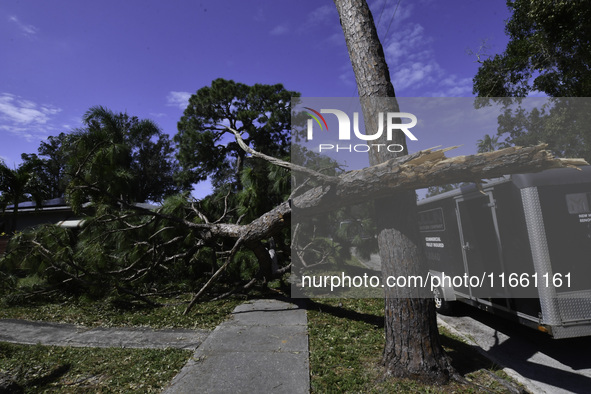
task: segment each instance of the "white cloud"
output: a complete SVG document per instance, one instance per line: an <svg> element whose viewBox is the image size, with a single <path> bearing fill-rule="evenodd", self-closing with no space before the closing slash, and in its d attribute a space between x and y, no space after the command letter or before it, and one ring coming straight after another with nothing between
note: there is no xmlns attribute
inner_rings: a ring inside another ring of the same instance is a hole
<svg viewBox="0 0 591 394"><path fill-rule="evenodd" d="M399 67L394 68L395 72L391 73L394 86L396 90L404 90L408 88L416 89L435 82L437 74L439 74L439 66L434 62L425 63L420 61L419 62L405 63Z"/></svg>
<svg viewBox="0 0 591 394"><path fill-rule="evenodd" d="M26 125L43 125L47 124L51 117L61 111L61 109L46 105L39 105L32 101L7 93L2 93L0 96L0 119L11 124Z"/></svg>
<svg viewBox="0 0 591 394"><path fill-rule="evenodd" d="M388 40L384 50L387 61L394 63L401 61L410 57L415 57L428 58L432 53L432 51L428 49L428 45L432 40L424 35L424 28L418 24L413 25L415 26L410 26L403 30L393 33Z"/></svg>
<svg viewBox="0 0 591 394"><path fill-rule="evenodd" d="M463 97L472 95L472 79L454 74L450 74L448 70L444 70L437 61L436 54L433 48L434 38L428 35L422 25L411 20L416 2L412 4L402 2L386 0L373 0L369 2L384 50L384 54L389 67L392 81L397 94L401 96ZM354 89L356 85L354 76L349 63L340 70L338 77L344 84L349 85ZM328 6L323 6L311 13L306 21L320 21L323 12L328 12ZM341 31L330 36L330 41L345 43ZM431 0L415 0L428 7Z"/></svg>
<svg viewBox="0 0 591 394"><path fill-rule="evenodd" d="M34 102L9 93L0 93L0 129L4 132L10 133L24 139L29 142L46 138L48 133L57 131L60 128L56 128L54 124L55 116L63 110L49 105L38 104Z"/></svg>
<svg viewBox="0 0 591 394"><path fill-rule="evenodd" d="M344 40L342 30L338 23L336 26L333 22L338 19L338 14L336 8L332 5L323 5L309 12L303 22L299 24L295 30L298 34L309 35L315 35L315 44L322 42L327 42L332 45L335 41L335 33L337 33L337 37L341 37L336 42L344 44ZM318 31L319 25L324 30ZM332 30L334 33L328 33ZM321 35L316 34L320 32Z"/></svg>
<svg viewBox="0 0 591 394"><path fill-rule="evenodd" d="M56 130L52 123L56 115L63 110L50 105L38 104L30 100L8 93L0 93L0 130L17 135L29 141L45 137L48 132Z"/></svg>
<svg viewBox="0 0 591 394"><path fill-rule="evenodd" d="M30 131L26 128L20 127L16 127L4 125L0 125L0 130L6 132L17 135L22 138L26 140L27 142L31 142L35 140L41 139L44 137L39 135L35 135L29 132Z"/></svg>
<svg viewBox="0 0 591 394"><path fill-rule="evenodd" d="M167 106L176 106L181 109L184 110L187 108L189 100L192 94L188 92L176 91L172 91L166 96Z"/></svg>
<svg viewBox="0 0 591 394"><path fill-rule="evenodd" d="M307 24L313 24L315 25L328 22L331 23L334 21L334 16L336 16L337 12L333 4L329 5L324 5L316 9L308 14L307 20Z"/></svg>
<svg viewBox="0 0 591 394"><path fill-rule="evenodd" d="M472 92L472 78L460 78L454 74L440 81L439 86L440 90L433 93L432 96L437 97L462 97L471 96Z"/></svg>
<svg viewBox="0 0 591 394"><path fill-rule="evenodd" d="M392 72L392 77L393 83L398 92L407 89L422 89L422 95L434 97L464 97L471 96L472 90L472 78L461 78L454 74L447 74L439 65L435 60L427 60L427 62L420 61L416 62L406 62Z"/></svg>
<svg viewBox="0 0 591 394"><path fill-rule="evenodd" d="M29 36L29 37L34 35L38 32L38 28L32 25L26 24L20 21L17 17L13 15L8 18L10 22L11 22L17 25L20 30L25 36Z"/></svg>
<svg viewBox="0 0 591 394"><path fill-rule="evenodd" d="M385 56L390 68L393 82L396 89L401 91L408 88L416 89L429 83L433 83L440 74L440 67L433 58L434 54L429 45L431 41L430 37L426 37L424 28L419 24L409 24L403 29L393 32L385 40L387 43L384 49Z"/></svg>
<svg viewBox="0 0 591 394"><path fill-rule="evenodd" d="M285 34L289 32L289 29L287 25L286 24L282 24L273 28L269 33L270 35L274 35L276 36Z"/></svg>
<svg viewBox="0 0 591 394"><path fill-rule="evenodd" d="M409 20L414 11L412 4L402 2L383 0L375 0L370 3L377 24L379 20L378 31L384 47L384 52L391 74L392 81L397 93L401 95L411 95L443 97L451 96L458 97L471 95L472 87L471 78L466 78L450 73L442 68L437 61L436 54L432 46L434 41L433 37L427 35L425 28L420 24ZM423 0L424 5L428 6L429 0Z"/></svg>

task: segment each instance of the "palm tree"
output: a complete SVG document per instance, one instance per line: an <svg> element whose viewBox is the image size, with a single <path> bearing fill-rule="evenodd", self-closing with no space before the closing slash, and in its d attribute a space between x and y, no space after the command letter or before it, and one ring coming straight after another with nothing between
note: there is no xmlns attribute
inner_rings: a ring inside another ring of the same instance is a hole
<svg viewBox="0 0 591 394"><path fill-rule="evenodd" d="M500 148L504 147L504 144L498 142L499 136L492 137L486 133L484 137L485 138L477 140L478 153L492 152Z"/></svg>
<svg viewBox="0 0 591 394"><path fill-rule="evenodd" d="M179 191L173 178L176 167L172 159L173 148L167 135L161 131L155 123L149 120L142 120L124 113L116 113L104 107L96 106L90 108L83 117L85 127L72 131L72 150L69 167L71 181L68 193L74 209L89 198L97 202L102 202L111 205L119 200L129 202L161 201L165 196L172 195Z"/></svg>
<svg viewBox="0 0 591 394"><path fill-rule="evenodd" d="M4 214L8 205L12 203L12 216L13 218L10 230L11 234L16 230L17 224L17 219L20 202L32 199L39 208L42 205L43 195L41 191L41 187L35 174L27 166L22 164L17 169L10 169L4 162L0 162L0 208Z"/></svg>
<svg viewBox="0 0 591 394"><path fill-rule="evenodd" d="M83 117L84 128L73 131L71 135L73 152L70 157L70 175L72 180L69 186L69 198L75 208L85 202L87 196L96 201L120 198L125 199L128 193L128 184L130 180L129 170L131 159L129 148L125 142L125 127L123 119L104 107L97 106L89 109Z"/></svg>

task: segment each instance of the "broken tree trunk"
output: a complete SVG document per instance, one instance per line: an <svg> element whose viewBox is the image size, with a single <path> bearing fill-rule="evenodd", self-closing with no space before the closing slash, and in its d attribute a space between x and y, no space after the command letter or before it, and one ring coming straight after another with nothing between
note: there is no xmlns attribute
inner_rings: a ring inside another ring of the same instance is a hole
<svg viewBox="0 0 591 394"><path fill-rule="evenodd" d="M347 172L338 177L332 177L331 182L311 190L292 199L292 209L302 210L301 214L308 215L331 208L359 203L378 198L389 197L404 191L411 191L432 186L462 182L479 182L484 179L494 178L509 174L535 172L551 168L572 167L588 164L583 159L565 159L553 158L552 154L545 150L545 143L530 147L512 147L492 152L447 158L444 153L453 148L434 150L430 149L394 159L366 168Z"/></svg>

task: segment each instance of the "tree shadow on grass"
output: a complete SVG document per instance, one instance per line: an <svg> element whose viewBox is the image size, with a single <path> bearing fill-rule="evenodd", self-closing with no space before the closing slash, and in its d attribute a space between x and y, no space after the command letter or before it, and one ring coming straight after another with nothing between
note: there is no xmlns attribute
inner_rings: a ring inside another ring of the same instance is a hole
<svg viewBox="0 0 591 394"><path fill-rule="evenodd" d="M28 387L33 387L38 386L42 387L56 381L64 375L71 369L71 365L68 363L64 363L66 364L61 364L53 368L46 374L42 376L33 379L25 383L23 386Z"/></svg>
<svg viewBox="0 0 591 394"><path fill-rule="evenodd" d="M358 312L342 307L334 306L317 302L312 300L306 300L306 307L308 310L312 310L330 314L336 317L363 322L373 325L379 328L384 328L384 317L372 314Z"/></svg>
<svg viewBox="0 0 591 394"><path fill-rule="evenodd" d="M32 389L38 390L43 389L50 384L57 381L71 369L71 365L68 363L64 363L56 366L43 375L35 377L31 379L25 379L29 371L20 370L16 375L24 375L22 378L18 378L9 373L0 372L0 393L7 393L16 394L28 392Z"/></svg>
<svg viewBox="0 0 591 394"><path fill-rule="evenodd" d="M446 352L452 358L452 364L459 373L464 376L482 369L491 370L503 369L479 353L475 346L470 345L446 335L440 335L440 341ZM335 306L308 299L306 302L306 309L330 314L336 317L356 321L363 322L374 326L378 328L384 328L384 319L383 315L379 315L357 312L341 306Z"/></svg>

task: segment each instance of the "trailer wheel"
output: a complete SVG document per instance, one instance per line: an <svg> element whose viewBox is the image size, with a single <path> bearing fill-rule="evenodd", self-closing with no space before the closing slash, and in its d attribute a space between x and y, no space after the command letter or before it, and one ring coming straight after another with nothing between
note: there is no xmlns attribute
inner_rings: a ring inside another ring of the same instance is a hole
<svg viewBox="0 0 591 394"><path fill-rule="evenodd" d="M450 315L453 311L453 301L446 301L443 295L443 291L440 287L436 287L433 291L433 294L435 306L437 312L444 315Z"/></svg>

